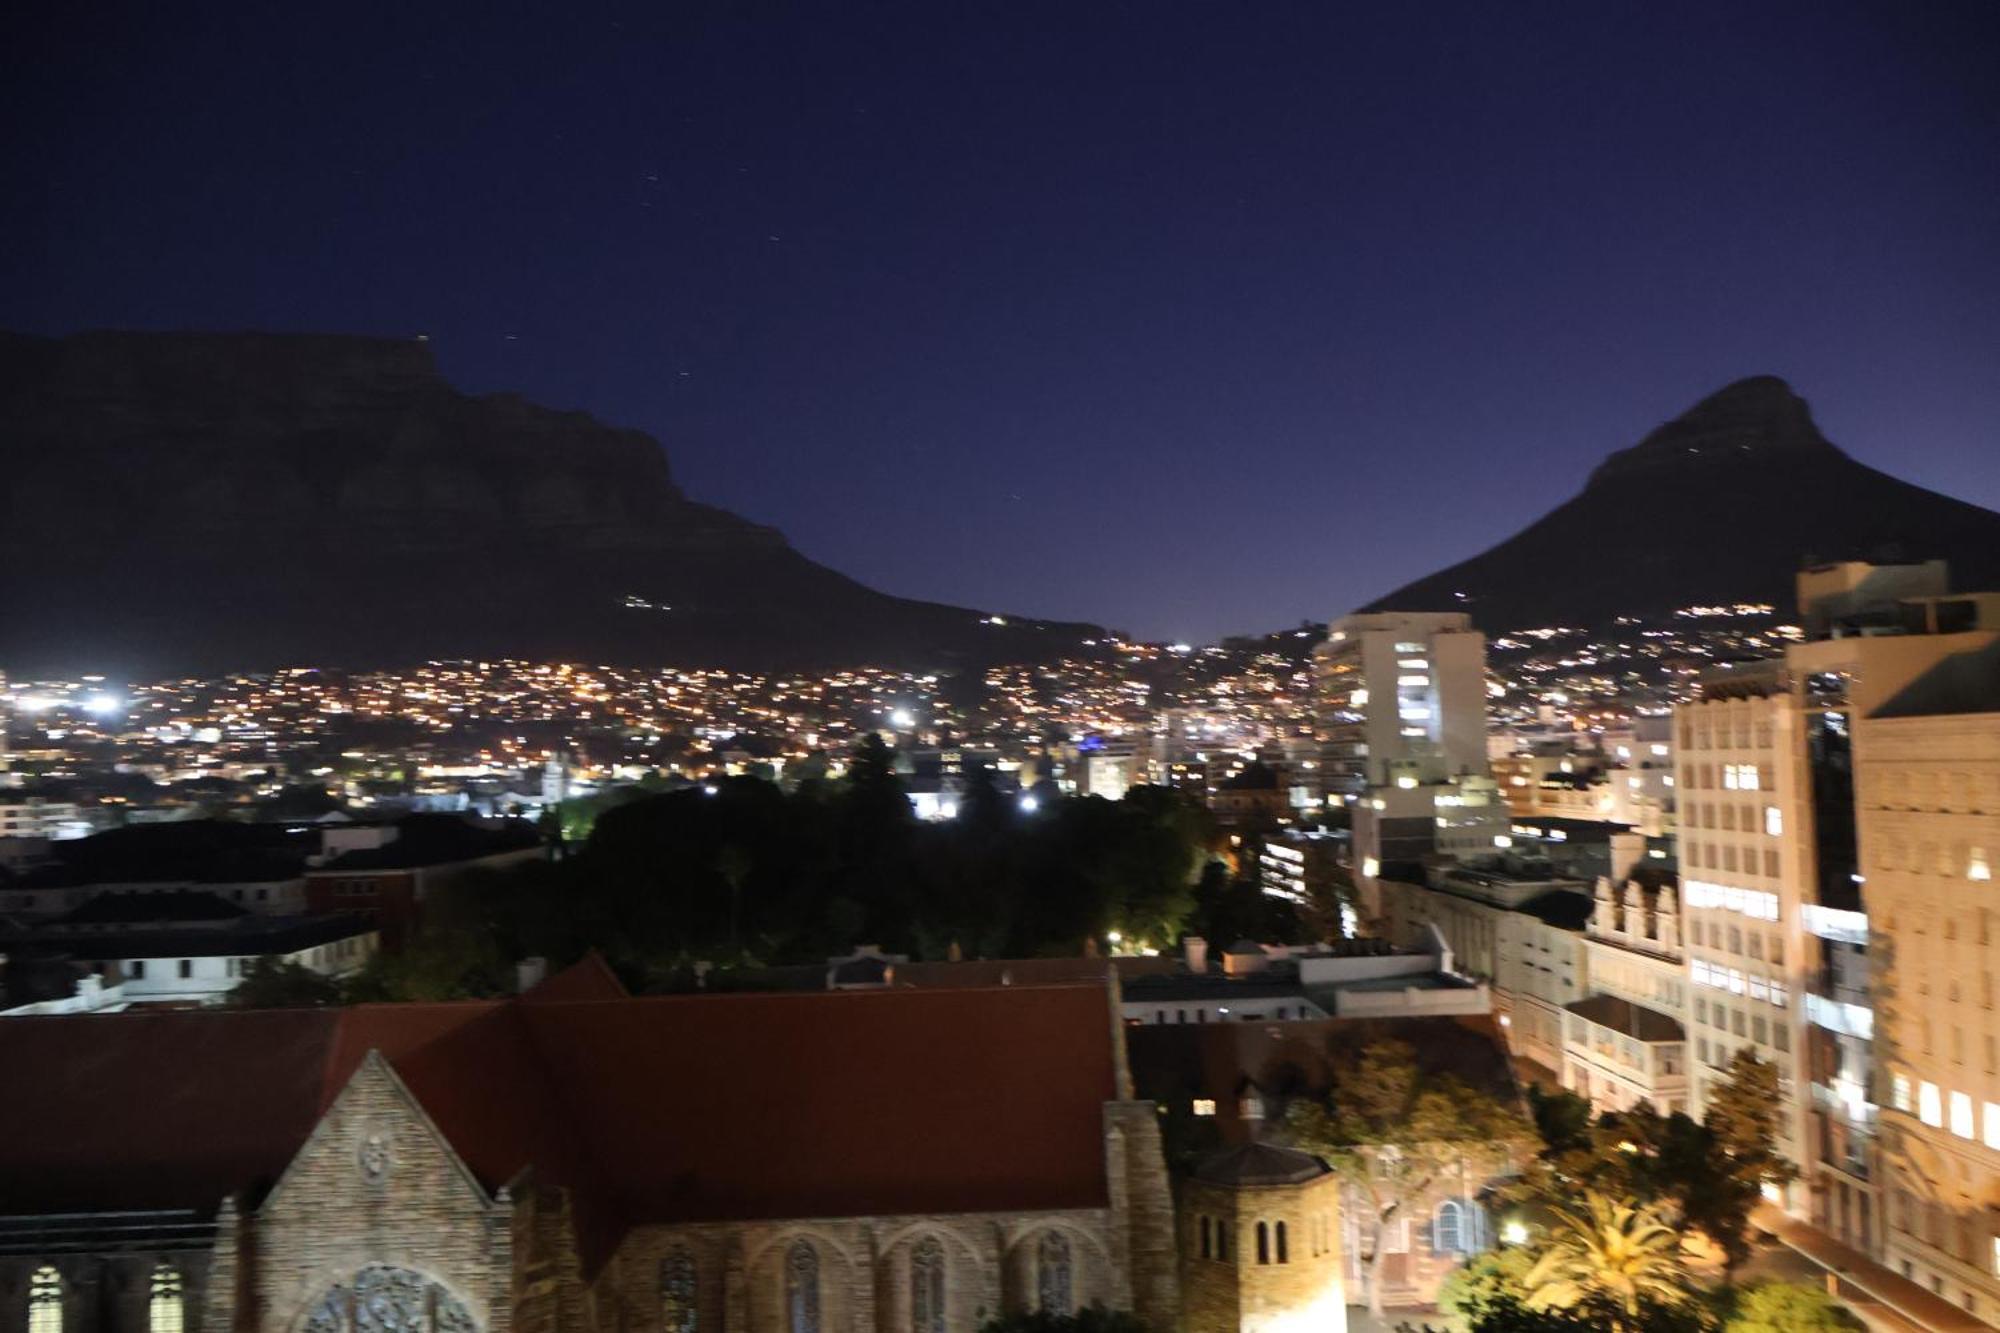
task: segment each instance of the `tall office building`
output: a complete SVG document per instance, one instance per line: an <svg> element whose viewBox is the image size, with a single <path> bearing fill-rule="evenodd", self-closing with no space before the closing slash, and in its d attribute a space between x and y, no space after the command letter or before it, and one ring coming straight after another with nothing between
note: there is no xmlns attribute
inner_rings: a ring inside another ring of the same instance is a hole
<svg viewBox="0 0 2000 1333"><path fill-rule="evenodd" d="M1337 621L1315 653L1316 723L1329 794L1349 795L1398 782L1436 783L1454 776L1487 774L1485 640L1464 613L1379 613L1354 614Z"/></svg>
<svg viewBox="0 0 2000 1333"><path fill-rule="evenodd" d="M1746 1044L1776 1064L1788 1106L1785 1149L1803 1169L1784 1204L1864 1252L1879 1253L1883 1232L1873 1138L1877 1114L1869 978L1870 924L1857 843L1855 725L1941 660L2000 639L2000 598L1945 593L1945 569L1936 563L1912 566L1828 565L1799 576L1800 613L1817 638L1790 646L1784 658L1717 670L1703 680L1700 701L1675 710L1676 789L1692 1022L1691 1111L1701 1114L1732 1053Z"/></svg>
<svg viewBox="0 0 2000 1333"><path fill-rule="evenodd" d="M1505 803L1490 776L1486 736L1485 640L1465 614L1380 612L1351 615L1336 622L1315 654L1315 721L1329 801L1342 800L1352 810L1352 860L1360 914L1371 921L1384 915L1380 884L1385 876L1423 883L1422 856L1435 851L1467 857L1503 846L1511 820Z"/></svg>
<svg viewBox="0 0 2000 1333"><path fill-rule="evenodd" d="M1996 1011L1996 973L2000 973L2000 897L1993 884L2000 853L2000 643L1948 657L1862 718L1855 727L1857 849L1867 895L1874 1053L1882 1095L1878 1184L1884 1202L1881 1255L1893 1268L1991 1323L2000 1317L2000 1011Z"/></svg>

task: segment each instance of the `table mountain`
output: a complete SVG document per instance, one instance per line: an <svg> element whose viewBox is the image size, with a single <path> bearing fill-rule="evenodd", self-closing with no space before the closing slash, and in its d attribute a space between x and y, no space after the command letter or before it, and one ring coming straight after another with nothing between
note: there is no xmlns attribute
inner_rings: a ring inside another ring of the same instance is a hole
<svg viewBox="0 0 2000 1333"><path fill-rule="evenodd" d="M1804 401L1781 379L1765 376L1734 382L1600 464L1579 493L1513 537L1478 555L1391 592L1363 609L1466 610L1488 632L1553 625L1598 626L1622 614L1655 615L1695 604L1770 603L1787 612L1795 605L1793 577L1804 564L1852 558L1886 561L1948 558L1959 590L2000 589L2000 514L1917 486L1860 463L1824 438Z"/></svg>
<svg viewBox="0 0 2000 1333"><path fill-rule="evenodd" d="M467 396L444 381L422 341L318 335L89 333L54 339L0 333L0 552L12 574L0 627L0 666L14 672L202 673L293 664L373 666L440 657L502 657L779 668L867 662L943 669L982 661L1046 659L1100 633L1094 626L1018 620L991 625L979 611L888 596L803 557L776 531L685 496L653 438L507 395Z"/></svg>

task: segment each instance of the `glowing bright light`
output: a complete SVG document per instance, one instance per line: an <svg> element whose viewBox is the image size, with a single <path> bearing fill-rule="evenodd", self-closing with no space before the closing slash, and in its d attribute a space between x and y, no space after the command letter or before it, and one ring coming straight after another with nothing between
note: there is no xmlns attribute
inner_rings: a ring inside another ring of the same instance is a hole
<svg viewBox="0 0 2000 1333"><path fill-rule="evenodd" d="M1510 1220L1503 1225L1501 1232L1501 1239L1505 1244L1516 1245L1525 1244L1529 1238L1528 1230L1525 1224L1518 1220Z"/></svg>
<svg viewBox="0 0 2000 1333"><path fill-rule="evenodd" d="M900 729L906 729L915 725L915 719L912 713L904 709L898 709L891 713L890 721L892 725Z"/></svg>
<svg viewBox="0 0 2000 1333"><path fill-rule="evenodd" d="M36 713L50 710L56 707L59 701L52 697L44 695L29 695L21 698L18 702L18 708L25 713Z"/></svg>
<svg viewBox="0 0 2000 1333"><path fill-rule="evenodd" d="M117 696L109 694L96 694L89 697L83 705L85 711L95 716L105 716L123 711L124 704Z"/></svg>
<svg viewBox="0 0 2000 1333"><path fill-rule="evenodd" d="M713 784L706 784L701 788L705 795L713 796L719 793L719 787Z"/></svg>
<svg viewBox="0 0 2000 1333"><path fill-rule="evenodd" d="M1107 939L1111 944L1116 945L1122 942L1122 935L1120 931L1112 930L1107 933Z"/></svg>
<svg viewBox="0 0 2000 1333"><path fill-rule="evenodd" d="M1037 810L1039 806L1039 802L1037 798L1031 795L1023 795L1019 801L1019 807L1022 811L1031 813Z"/></svg>

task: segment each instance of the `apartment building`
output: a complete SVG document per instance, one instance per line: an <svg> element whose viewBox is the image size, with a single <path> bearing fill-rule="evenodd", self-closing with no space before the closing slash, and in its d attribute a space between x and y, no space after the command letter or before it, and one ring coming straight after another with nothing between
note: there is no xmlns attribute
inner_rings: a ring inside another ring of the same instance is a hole
<svg viewBox="0 0 2000 1333"><path fill-rule="evenodd" d="M2000 973L2000 897L1992 882L2000 853L2000 644L1950 657L1858 722L1855 729L1857 836L1867 893L1874 1055L1884 1088L1879 1139L1882 1194L1887 1204L1882 1256L1892 1267L1987 1321L2000 1320L2000 1011L1996 1011L1996 973Z"/></svg>
<svg viewBox="0 0 2000 1333"><path fill-rule="evenodd" d="M1598 1111L1625 1111L1643 1100L1664 1114L1687 1110L1687 980L1678 897L1669 876L1626 879L1620 888L1608 877L1599 877L1582 947L1589 995L1566 1006L1562 1085L1588 1099Z"/></svg>

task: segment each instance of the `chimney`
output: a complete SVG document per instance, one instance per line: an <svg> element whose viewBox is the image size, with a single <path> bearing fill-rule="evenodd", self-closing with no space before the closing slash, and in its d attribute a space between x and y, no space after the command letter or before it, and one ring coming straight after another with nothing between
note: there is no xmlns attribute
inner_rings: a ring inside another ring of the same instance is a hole
<svg viewBox="0 0 2000 1333"><path fill-rule="evenodd" d="M1187 970L1191 973L1198 974L1205 973L1207 969L1207 957L1208 943L1203 937L1189 935L1184 940L1184 959Z"/></svg>
<svg viewBox="0 0 2000 1333"><path fill-rule="evenodd" d="M517 964L517 992L524 993L545 980L547 975L548 965L545 957L535 956L521 959Z"/></svg>

